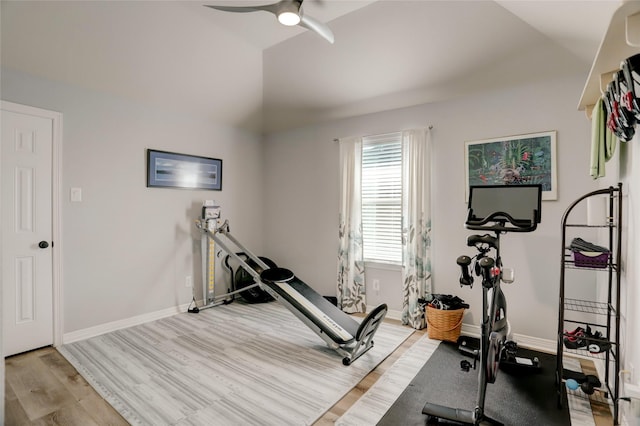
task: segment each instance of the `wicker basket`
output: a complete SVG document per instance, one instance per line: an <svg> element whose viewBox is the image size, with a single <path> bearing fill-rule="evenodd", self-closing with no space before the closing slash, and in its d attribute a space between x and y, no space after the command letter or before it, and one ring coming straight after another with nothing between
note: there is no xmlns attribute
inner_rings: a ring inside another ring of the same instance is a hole
<svg viewBox="0 0 640 426"><path fill-rule="evenodd" d="M454 310L442 310L426 306L427 330L429 338L433 339L456 342L460 336L465 308Z"/></svg>

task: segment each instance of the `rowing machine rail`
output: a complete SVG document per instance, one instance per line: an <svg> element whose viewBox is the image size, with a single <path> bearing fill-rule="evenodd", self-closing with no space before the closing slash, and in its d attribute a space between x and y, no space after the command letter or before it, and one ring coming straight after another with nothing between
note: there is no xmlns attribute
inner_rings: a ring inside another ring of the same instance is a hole
<svg viewBox="0 0 640 426"><path fill-rule="evenodd" d="M387 311L387 304L382 304L371 311L360 324L358 322L328 301L308 286L291 272L283 268L271 268L257 256L246 248L230 233L228 221L220 225L219 216L207 218L203 215L203 219L196 221L196 226L254 278L255 284L236 291L215 297L211 303L201 309L220 305L232 295L253 287L258 286L287 308L299 319L319 336L332 349L343 357L342 361L344 365L349 365L374 346L373 338ZM241 257L235 253L244 252L246 256L263 269L261 275L255 270ZM240 250L233 250L229 243L234 245ZM278 273L283 273L279 278Z"/></svg>

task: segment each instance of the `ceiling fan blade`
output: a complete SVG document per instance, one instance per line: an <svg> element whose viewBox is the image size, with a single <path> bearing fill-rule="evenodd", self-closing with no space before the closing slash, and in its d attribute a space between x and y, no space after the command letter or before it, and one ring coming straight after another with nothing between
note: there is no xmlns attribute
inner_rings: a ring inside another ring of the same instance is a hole
<svg viewBox="0 0 640 426"><path fill-rule="evenodd" d="M242 13L260 11L267 11L273 13L277 13L277 7L278 3L273 4L264 5L248 6L226 6L206 5L203 6L222 11L229 12L235 12Z"/></svg>
<svg viewBox="0 0 640 426"><path fill-rule="evenodd" d="M330 43L333 44L334 42L334 37L333 33L328 26L321 22L311 17L306 15L302 15L299 25L310 30L315 32Z"/></svg>

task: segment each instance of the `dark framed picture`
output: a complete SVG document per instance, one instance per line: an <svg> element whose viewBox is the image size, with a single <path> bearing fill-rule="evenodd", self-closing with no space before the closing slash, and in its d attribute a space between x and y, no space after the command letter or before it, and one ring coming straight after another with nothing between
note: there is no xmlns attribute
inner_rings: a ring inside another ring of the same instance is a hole
<svg viewBox="0 0 640 426"><path fill-rule="evenodd" d="M528 134L475 141L465 142L465 164L466 184L465 191L468 192L469 185L523 185L540 184L542 188L542 200L557 200L556 139L556 131L549 131L540 133ZM466 192L465 200L469 197Z"/></svg>
<svg viewBox="0 0 640 426"><path fill-rule="evenodd" d="M147 187L156 187L194 189L217 190L222 190L222 160L220 159L189 155L148 149L147 152Z"/></svg>

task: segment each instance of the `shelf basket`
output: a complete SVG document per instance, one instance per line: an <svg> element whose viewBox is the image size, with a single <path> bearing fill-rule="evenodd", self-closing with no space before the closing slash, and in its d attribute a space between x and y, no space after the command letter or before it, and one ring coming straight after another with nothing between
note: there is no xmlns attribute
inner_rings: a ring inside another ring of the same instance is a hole
<svg viewBox="0 0 640 426"><path fill-rule="evenodd" d="M462 325L465 308L454 310L442 310L426 306L427 330L429 339L433 339L453 342L457 342L461 332Z"/></svg>
<svg viewBox="0 0 640 426"><path fill-rule="evenodd" d="M597 252L586 252L574 251L573 253L575 266L579 267L596 268L606 268L608 265L610 252L604 252L601 253Z"/></svg>

